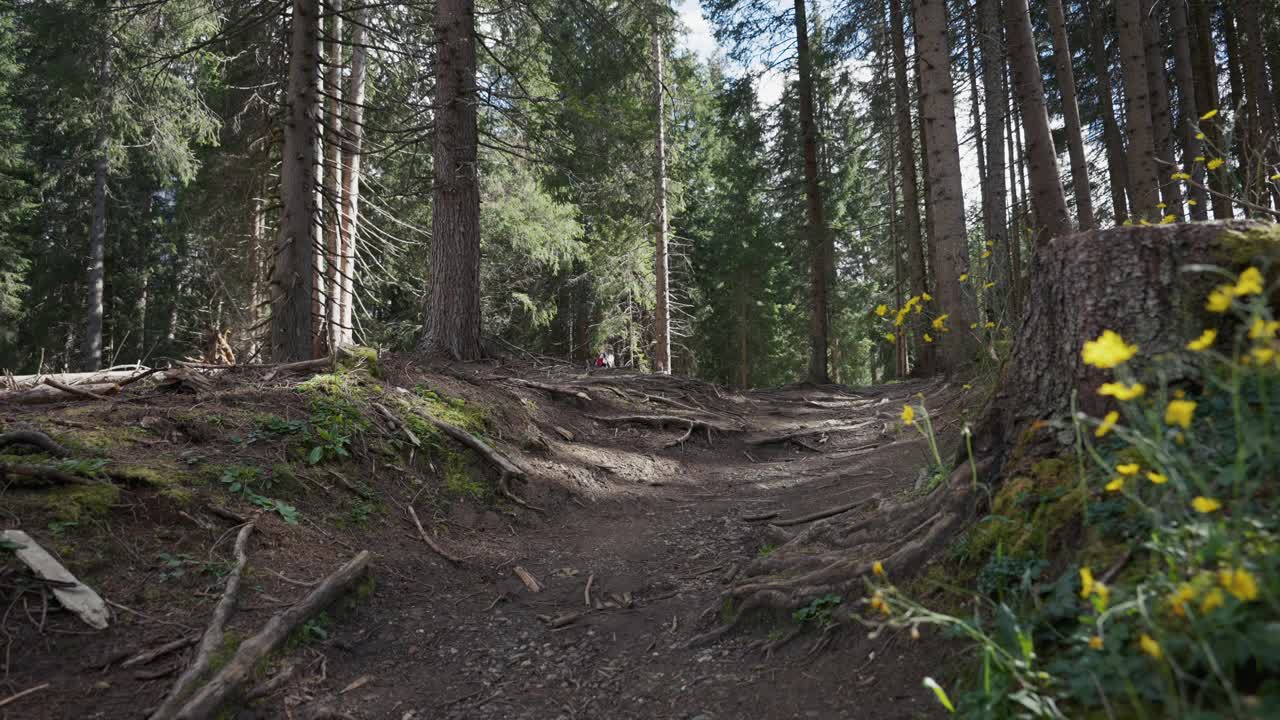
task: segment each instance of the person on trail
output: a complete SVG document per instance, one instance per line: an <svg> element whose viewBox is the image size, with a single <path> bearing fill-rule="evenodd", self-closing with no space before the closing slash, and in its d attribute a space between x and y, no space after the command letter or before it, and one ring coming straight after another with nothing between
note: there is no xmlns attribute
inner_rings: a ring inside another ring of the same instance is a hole
<svg viewBox="0 0 1280 720"><path fill-rule="evenodd" d="M606 349L604 356L604 362L606 367L611 369L615 367L615 358L614 354L611 349Z"/></svg>
<svg viewBox="0 0 1280 720"><path fill-rule="evenodd" d="M596 368L605 367L605 356L603 352L598 354L595 364Z"/></svg>

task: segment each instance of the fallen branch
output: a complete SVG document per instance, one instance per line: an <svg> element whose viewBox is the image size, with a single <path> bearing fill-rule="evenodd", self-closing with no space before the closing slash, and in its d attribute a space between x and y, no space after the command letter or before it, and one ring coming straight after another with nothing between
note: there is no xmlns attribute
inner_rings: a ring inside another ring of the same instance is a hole
<svg viewBox="0 0 1280 720"><path fill-rule="evenodd" d="M0 700L0 708L14 702L25 696L39 691L49 687L50 683L46 682L15 694L3 700Z"/></svg>
<svg viewBox="0 0 1280 720"><path fill-rule="evenodd" d="M800 517L775 521L769 524L779 527L793 526L810 522L841 514L852 510L864 505L878 503L881 498L877 495L871 497L828 509L823 510Z"/></svg>
<svg viewBox="0 0 1280 720"><path fill-rule="evenodd" d="M584 391L580 389L567 386L555 385L517 378L510 378L508 382L531 388L542 390L554 395L561 395L578 399L587 402L592 402L592 398Z"/></svg>
<svg viewBox="0 0 1280 720"><path fill-rule="evenodd" d="M663 448L670 448L679 445L683 445L684 442L689 439L695 427L691 421L688 426L684 434L678 439L665 444Z"/></svg>
<svg viewBox="0 0 1280 720"><path fill-rule="evenodd" d="M22 430L4 433L0 433L0 448L6 447L10 445L21 444L30 445L38 448L53 456L62 457L70 456L72 452L58 443L42 432L30 430Z"/></svg>
<svg viewBox="0 0 1280 720"><path fill-rule="evenodd" d="M590 573L584 589L584 603L588 608L591 607L591 589L594 582L594 573Z"/></svg>
<svg viewBox="0 0 1280 720"><path fill-rule="evenodd" d="M45 383L28 389L8 392L0 393L0 403L7 403L23 405L63 402L73 399L68 397L68 392L58 387ZM75 386L76 390L70 394L87 393L95 399L101 399L100 395L107 395L119 392L119 385L112 383L104 383Z"/></svg>
<svg viewBox="0 0 1280 720"><path fill-rule="evenodd" d="M744 516L740 519L745 522L759 522L772 519L776 517L780 514L780 511L773 511L757 514Z"/></svg>
<svg viewBox="0 0 1280 720"><path fill-rule="evenodd" d="M168 720L177 717L183 703L209 668L213 655L223 643L225 625L233 610L243 571L247 561L247 544L255 524L251 522L244 525L237 536L234 548L235 564L227 579L223 594L216 607L210 622L201 639L195 658L189 667L177 680L157 710L150 716L152 720Z"/></svg>
<svg viewBox="0 0 1280 720"><path fill-rule="evenodd" d="M459 565L463 564L463 560L453 555L447 551L437 543L427 534L416 513L412 505L408 505L408 512L414 523L422 540L435 552L443 558L454 565Z"/></svg>
<svg viewBox="0 0 1280 720"><path fill-rule="evenodd" d="M268 696L272 694L278 690L291 680L295 672L296 666L293 664L288 664L273 677L259 684L247 693L245 697L246 702L252 702Z"/></svg>
<svg viewBox="0 0 1280 720"><path fill-rule="evenodd" d="M546 510L530 504L514 493L509 486L510 478L522 479L526 477L525 471L509 459L466 430L425 414L424 419L449 436L481 455L486 460L499 468L500 474L498 491L500 495L523 507L545 514Z"/></svg>
<svg viewBox="0 0 1280 720"><path fill-rule="evenodd" d="M333 357L327 355L326 357L277 365L264 375L264 380L269 381L275 379L279 375L298 372L305 372L332 367L335 361Z"/></svg>
<svg viewBox="0 0 1280 720"><path fill-rule="evenodd" d="M126 660L119 666L124 670L135 666L147 664L167 654L184 648L195 643L199 636L195 635L188 635L180 638L147 651L142 652Z"/></svg>
<svg viewBox="0 0 1280 720"><path fill-rule="evenodd" d="M535 577L531 573L521 566L514 566L513 573L517 575L531 593L539 593L542 589Z"/></svg>
<svg viewBox="0 0 1280 720"><path fill-rule="evenodd" d="M35 478L56 484L97 484L96 481L91 480L45 465L13 464L0 463L0 478L11 475Z"/></svg>
<svg viewBox="0 0 1280 720"><path fill-rule="evenodd" d="M43 384L61 391L87 399L103 401L108 399L104 394L81 388L64 384L49 377L43 379ZM115 390L103 390L109 394L114 394L119 392L119 385L112 383L108 385Z"/></svg>
<svg viewBox="0 0 1280 720"><path fill-rule="evenodd" d="M227 701L240 692L244 684L251 679L259 662L284 643L292 631L330 604L360 578L368 567L370 555L369 551L361 551L344 565L328 577L299 603L284 611L273 616L258 633L244 641L230 661L173 716L179 720L205 720L212 717Z"/></svg>

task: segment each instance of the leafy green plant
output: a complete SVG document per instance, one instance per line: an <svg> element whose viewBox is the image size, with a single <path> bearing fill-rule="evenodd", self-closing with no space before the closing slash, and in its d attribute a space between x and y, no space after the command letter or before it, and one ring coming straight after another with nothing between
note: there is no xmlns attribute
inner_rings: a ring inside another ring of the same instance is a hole
<svg viewBox="0 0 1280 720"><path fill-rule="evenodd" d="M798 623L813 623L821 627L827 627L833 623L832 610L844 602L842 595L828 594L814 599L806 606L794 612L793 617Z"/></svg>
<svg viewBox="0 0 1280 720"><path fill-rule="evenodd" d="M269 497L263 494L270 491L274 484L274 480L271 475L253 467L236 465L225 468L220 477L220 481L229 492L240 496L252 504L269 511L274 512L289 524L297 524L300 516L296 507L281 500Z"/></svg>

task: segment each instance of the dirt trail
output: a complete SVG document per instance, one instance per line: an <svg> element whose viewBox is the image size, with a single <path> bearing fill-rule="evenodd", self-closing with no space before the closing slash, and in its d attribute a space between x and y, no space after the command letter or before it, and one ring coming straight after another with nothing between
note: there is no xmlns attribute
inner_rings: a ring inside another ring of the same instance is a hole
<svg viewBox="0 0 1280 720"><path fill-rule="evenodd" d="M318 707L358 718L665 718L919 718L941 716L920 679L947 674L947 643L928 636L914 643L900 632L870 639L862 628L848 625L828 637L813 627L767 656L759 647L797 627L790 617L767 618L709 647L686 649L682 643L718 621L718 597L733 571L778 541L780 530L749 518L776 513L772 521L784 521L865 498L911 491L927 455L923 442L895 422L904 402L920 391L946 424L964 392L956 386L916 383L857 390L804 387L734 395L678 380L650 380L621 373L571 377L562 372L541 382L572 381L590 390L591 402L522 385L519 394L544 436L540 449L525 451L508 442L497 443L530 470L529 499L549 508L546 518L522 509L519 527L492 511L455 510L445 542L468 557L458 569L426 550L399 521L363 536L310 535L305 547L289 536L268 533L253 553L250 565L275 569L290 582L256 572L255 596L241 600L241 623L248 630L300 591L294 579L317 577L357 546L375 549L376 591L319 641L295 650L300 680L235 717L309 717ZM57 670L70 653L99 656L103 651L78 636L44 635L29 665L20 641L5 686L16 692L54 675L56 696L15 709L0 708L0 717L135 717L168 687L165 679L140 682L138 674ZM680 444L686 429L591 419L668 413L703 419L722 430L696 429ZM509 376L470 377L460 372L457 392L511 380ZM203 627L207 604L178 613L188 627ZM512 571L517 565L529 571L543 588L532 594ZM139 598L104 581L108 596ZM137 638L113 636L112 645L137 646Z"/></svg>

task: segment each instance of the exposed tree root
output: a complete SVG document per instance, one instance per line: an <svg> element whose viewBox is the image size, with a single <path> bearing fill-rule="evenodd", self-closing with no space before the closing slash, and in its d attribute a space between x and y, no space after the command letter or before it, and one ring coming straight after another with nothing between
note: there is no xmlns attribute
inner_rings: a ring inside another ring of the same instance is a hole
<svg viewBox="0 0 1280 720"><path fill-rule="evenodd" d="M728 426L708 420L685 416L669 415L644 415L604 416L587 414L587 418L608 424L633 424L646 425L661 428L671 425L692 425L694 429L704 429L722 432L739 432L739 428Z"/></svg>
<svg viewBox="0 0 1280 720"><path fill-rule="evenodd" d="M455 565L462 565L463 561L450 553L437 543L427 534L416 513L412 505L408 505L408 512L420 535L425 544L444 559Z"/></svg>
<svg viewBox="0 0 1280 720"><path fill-rule="evenodd" d="M11 476L35 478L49 484L74 484L87 485L98 484L98 481L89 479L65 472L57 468L45 465L15 464L0 463L0 479Z"/></svg>
<svg viewBox="0 0 1280 720"><path fill-rule="evenodd" d="M584 402L593 402L592 398L584 391L577 387L550 384L518 378L508 378L507 381L522 386L541 390L549 393L553 395L558 395L575 398Z"/></svg>
<svg viewBox="0 0 1280 720"><path fill-rule="evenodd" d="M0 448L18 444L30 445L38 448L53 456L66 457L72 455L71 451L58 443L42 432L31 430L20 430L0 434Z"/></svg>
<svg viewBox="0 0 1280 720"><path fill-rule="evenodd" d="M811 427L787 433L766 435L746 440L746 444L750 446L760 446L777 443L794 442L798 444L800 439L825 433L853 432L875 424L878 422L874 419L856 423Z"/></svg>
<svg viewBox="0 0 1280 720"><path fill-rule="evenodd" d="M679 438L664 445L664 448L669 448L677 446L682 446L684 442L689 439L695 427L694 423L690 422L684 434Z"/></svg>
<svg viewBox="0 0 1280 720"><path fill-rule="evenodd" d="M212 717L230 699L243 691L243 687L253 676L255 667L286 640L290 633L311 617L329 605L362 577L368 566L370 555L368 551L362 551L328 577L299 603L273 616L257 634L244 641L230 661L174 715L179 720L205 720Z"/></svg>
<svg viewBox="0 0 1280 720"><path fill-rule="evenodd" d="M510 487L510 479L524 480L526 476L525 471L504 455L498 452L466 430L430 416L422 417L446 434L481 455L484 459L498 468L500 472L498 491L501 496L527 509L546 514L544 509L529 503L517 495Z"/></svg>
<svg viewBox="0 0 1280 720"><path fill-rule="evenodd" d="M213 657L223 643L225 625L233 610L244 568L247 563L247 544L255 524L251 522L244 525L237 536L234 548L235 563L224 588L224 592L215 609L209 624L201 639L193 662L174 684L162 703L151 716L151 720L168 720L175 717L201 677L208 671Z"/></svg>
<svg viewBox="0 0 1280 720"><path fill-rule="evenodd" d="M822 510L801 517L772 521L771 525L782 527L798 525L838 515L855 509L868 504L879 504L881 497L877 495L870 498L863 499L832 508Z"/></svg>

